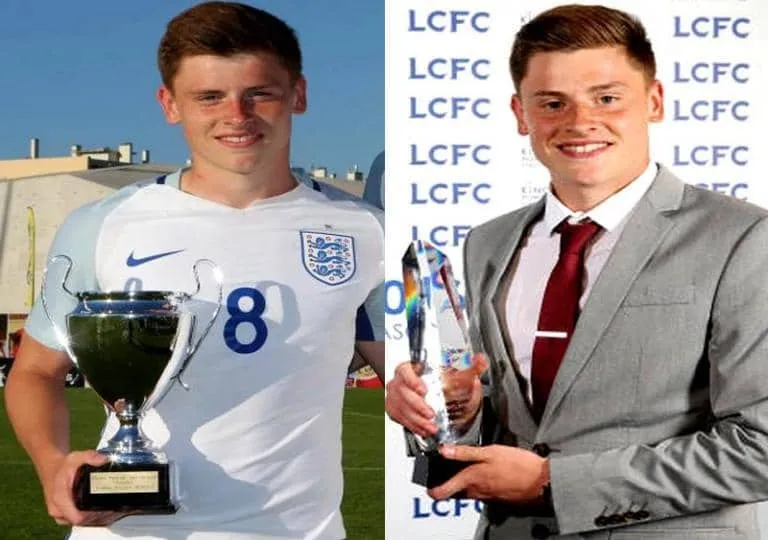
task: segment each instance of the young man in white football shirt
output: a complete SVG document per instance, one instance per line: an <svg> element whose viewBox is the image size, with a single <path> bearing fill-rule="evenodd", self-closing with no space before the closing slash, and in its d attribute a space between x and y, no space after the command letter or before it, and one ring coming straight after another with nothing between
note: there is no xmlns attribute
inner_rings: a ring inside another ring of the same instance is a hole
<svg viewBox="0 0 768 540"><path fill-rule="evenodd" d="M307 95L299 45L294 32L281 20L254 7L228 2L209 2L184 11L170 22L159 47L158 60L163 83L157 95L168 122L181 125L191 152L192 166L173 174L133 185L73 212L58 231L50 255L67 254L74 262L67 284L71 291L118 291L130 288L194 292L193 264L202 257L216 262L224 277L222 311L183 375L189 391L176 384L145 418L141 426L179 468L180 510L172 515L150 516L78 511L72 497L73 478L81 464L102 465L106 459L94 451L71 451L63 381L71 365L38 301L29 317L25 337L5 392L9 416L19 440L32 458L42 485L49 514L61 525L74 525L70 539L340 539L346 537L339 509L344 485L341 466L341 413L348 362L357 353L383 375L383 218L378 211L353 202L334 200L294 179L288 163L292 116L306 111ZM53 313L67 301L58 281L44 290ZM332 261L319 265L317 245L326 245ZM117 425L111 414L99 444L104 444ZM216 302L214 287L202 288L202 301Z"/></svg>

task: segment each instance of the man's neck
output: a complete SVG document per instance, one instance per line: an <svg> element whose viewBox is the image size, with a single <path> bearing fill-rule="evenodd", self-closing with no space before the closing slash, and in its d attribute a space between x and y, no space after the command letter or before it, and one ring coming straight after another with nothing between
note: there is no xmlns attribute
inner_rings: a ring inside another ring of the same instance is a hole
<svg viewBox="0 0 768 540"><path fill-rule="evenodd" d="M591 210L638 179L647 168L649 163L645 163L642 167L622 179L618 179L614 182L595 185L584 184L580 185L572 182L562 182L552 178L551 183L552 190L560 202L573 212L586 212Z"/></svg>
<svg viewBox="0 0 768 540"><path fill-rule="evenodd" d="M193 164L191 168L183 171L180 184L182 190L193 195L234 208L246 208L254 202L278 196L288 192L295 188L297 184L295 179L288 166L271 169L262 169L248 175L244 175L218 170L214 170L201 164L197 165Z"/></svg>
<svg viewBox="0 0 768 540"><path fill-rule="evenodd" d="M607 189L603 187L582 187L574 189L570 186L563 186L553 182L552 191L561 203L573 212L588 212L625 187L632 181L630 180L623 184Z"/></svg>

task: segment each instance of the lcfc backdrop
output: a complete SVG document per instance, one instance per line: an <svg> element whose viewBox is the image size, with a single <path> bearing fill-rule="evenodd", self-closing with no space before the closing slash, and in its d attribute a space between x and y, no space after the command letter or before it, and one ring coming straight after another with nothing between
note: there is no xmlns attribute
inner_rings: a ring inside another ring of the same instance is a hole
<svg viewBox="0 0 768 540"><path fill-rule="evenodd" d="M462 272L461 247L470 227L540 198L547 187L548 175L531 153L527 138L518 136L509 104L513 88L507 65L512 41L519 27L535 14L563 2L545 0L511 1L483 0L386 1L386 92L387 305L387 357L390 378L395 365L408 358L400 261L410 239L427 239L447 252L458 275ZM669 166L687 182L768 207L768 137L766 39L768 0L607 0L604 4L636 14L646 25L657 55L658 76L665 86L666 121L652 128L652 158ZM388 420L386 458L386 538L470 539L481 506L473 501L432 501L421 488L410 483L412 461L406 458L402 429ZM768 540L768 525L762 536Z"/></svg>

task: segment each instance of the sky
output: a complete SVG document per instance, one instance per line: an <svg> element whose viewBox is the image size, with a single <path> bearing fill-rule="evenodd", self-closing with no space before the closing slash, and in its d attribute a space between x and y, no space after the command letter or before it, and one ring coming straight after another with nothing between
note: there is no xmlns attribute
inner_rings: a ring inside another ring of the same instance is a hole
<svg viewBox="0 0 768 540"><path fill-rule="evenodd" d="M0 13L0 159L15 159L29 156L29 139L40 138L40 157L67 156L73 143L88 148L109 146L116 149L121 142L133 142L137 161L142 150L150 149L152 162L173 165L183 164L189 156L179 128L165 123L155 96L160 81L156 66L156 47L169 19L197 2L186 0L134 0L127 2L80 0L67 2L24 0L1 0ZM366 175L374 157L384 148L384 2L369 0L244 0L284 19L296 30L302 46L310 105L306 114L295 118L291 165L307 167L324 165L341 175L356 164Z"/></svg>

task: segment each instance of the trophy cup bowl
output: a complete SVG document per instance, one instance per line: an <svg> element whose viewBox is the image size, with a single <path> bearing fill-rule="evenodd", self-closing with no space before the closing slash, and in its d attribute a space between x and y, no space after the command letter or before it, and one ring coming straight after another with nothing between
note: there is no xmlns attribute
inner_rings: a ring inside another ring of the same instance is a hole
<svg viewBox="0 0 768 540"><path fill-rule="evenodd" d="M73 493L77 509L85 511L112 511L138 513L171 514L176 512L176 480L173 462L141 431L140 420L143 413L158 403L176 381L185 386L180 377L198 346L213 324L221 305L221 280L218 268L213 272L219 284L219 301L209 323L196 343L192 342L196 319L188 304L195 294L169 291L84 292L72 293L66 288L65 281L71 267L71 260L65 256L57 256L69 260L70 264L61 287L77 301L76 307L65 316L67 332L62 332L52 318L44 294L41 298L46 312L67 352L87 381L109 410L115 413L119 426L113 437L97 451L109 459L103 466L81 465L74 480ZM194 267L199 292L200 284L197 274L197 262Z"/></svg>
<svg viewBox="0 0 768 540"><path fill-rule="evenodd" d="M427 389L425 400L434 412L438 431L433 437L421 437L406 430L409 453L416 457L412 481L430 488L440 485L469 464L443 458L438 449L443 444L478 444L467 435L472 424L466 422L467 411L466 406L472 393L476 376L472 366L472 352L464 310L448 256L428 243L416 239L409 246L402 260L409 348L414 371L420 376Z"/></svg>

